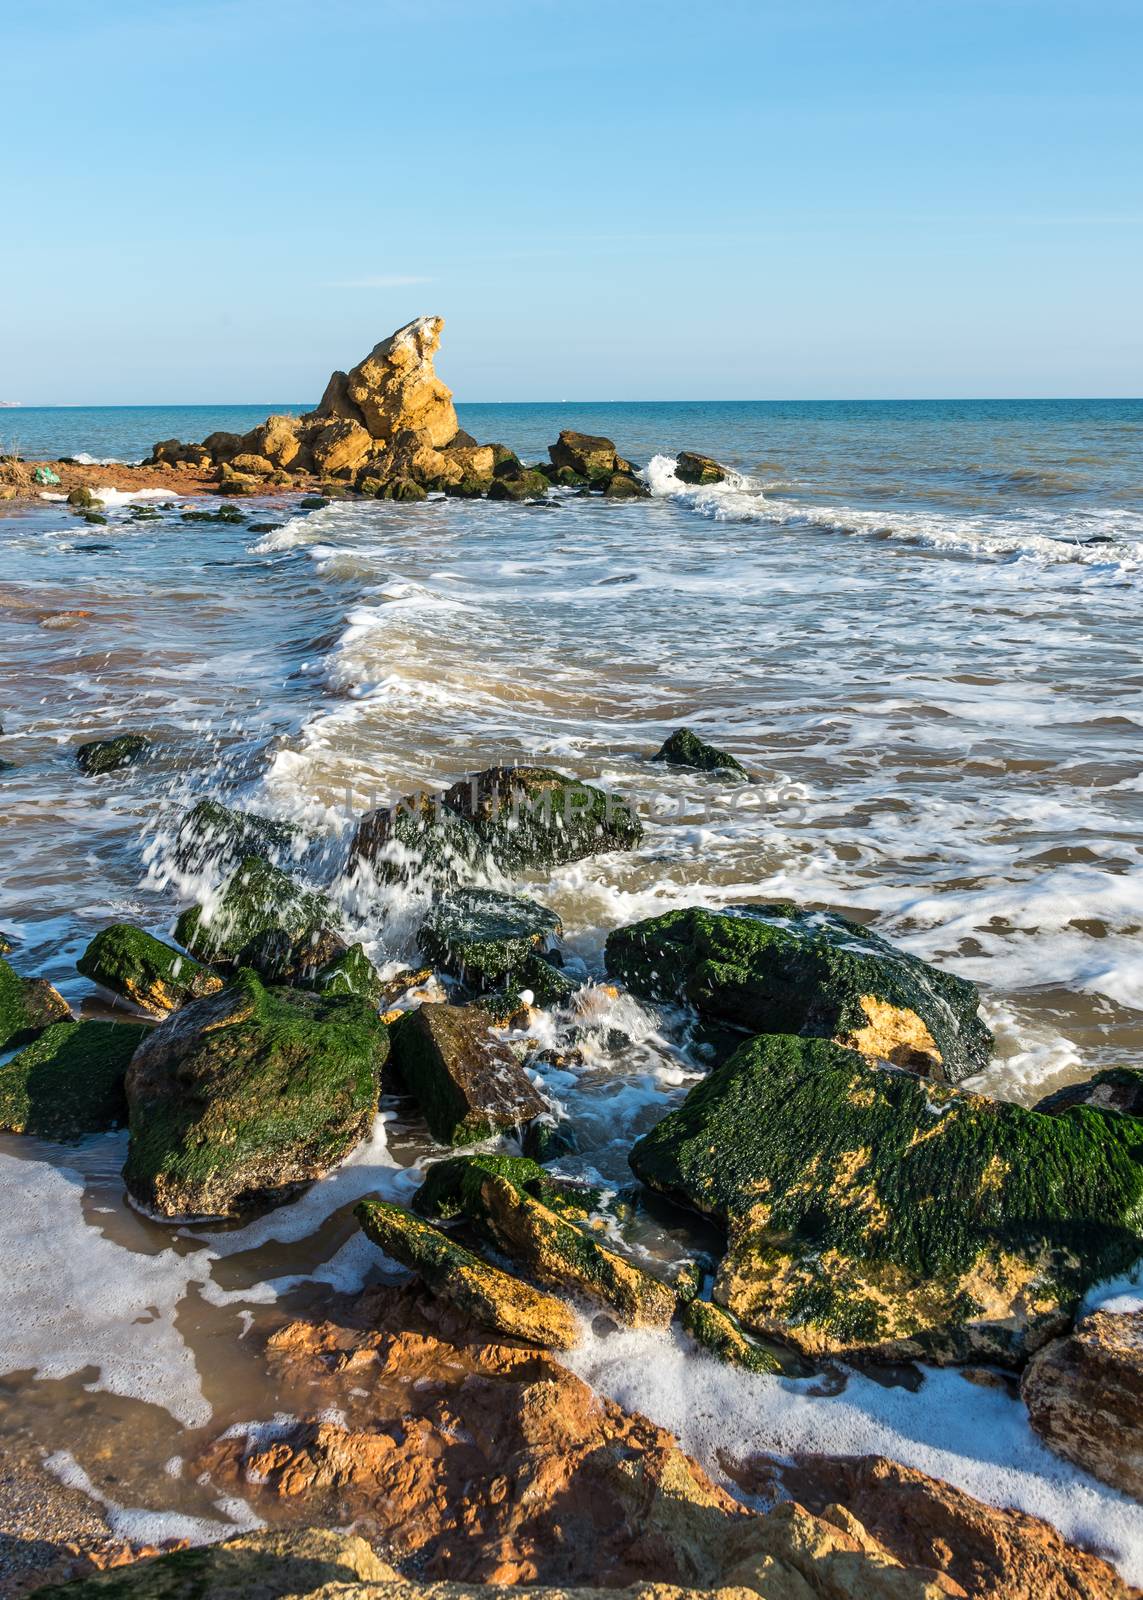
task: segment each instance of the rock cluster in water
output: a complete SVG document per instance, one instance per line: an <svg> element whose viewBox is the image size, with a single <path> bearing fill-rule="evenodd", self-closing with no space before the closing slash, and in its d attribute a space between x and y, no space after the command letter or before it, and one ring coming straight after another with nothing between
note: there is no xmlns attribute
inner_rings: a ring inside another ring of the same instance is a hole
<svg viewBox="0 0 1143 1600"><path fill-rule="evenodd" d="M217 431L195 445L174 439L156 442L148 465L182 468L197 475L214 474L221 492L243 495L296 483L402 501L424 499L431 492L520 502L542 498L553 486L597 491L613 499L640 498L650 491L611 440L565 429L549 450L549 461L527 465L503 443L480 444L459 427L450 392L433 369L444 323L441 317L423 316L391 334L348 372L334 371L317 409L300 417L276 414L244 435ZM725 476L722 468L709 458L684 452L679 458L680 476L685 483L713 483Z"/></svg>

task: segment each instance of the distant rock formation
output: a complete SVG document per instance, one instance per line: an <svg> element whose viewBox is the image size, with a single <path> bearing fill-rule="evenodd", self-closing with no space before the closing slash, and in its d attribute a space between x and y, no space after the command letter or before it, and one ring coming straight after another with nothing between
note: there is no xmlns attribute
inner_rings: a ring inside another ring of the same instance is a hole
<svg viewBox="0 0 1143 1600"><path fill-rule="evenodd" d="M379 342L357 366L331 374L318 408L302 416L273 415L244 435L215 431L200 443L187 444L175 439L157 442L147 465L214 477L221 493L244 494L315 481L327 492L355 490L369 496L414 501L435 490L469 498L491 493L501 500L541 499L553 485L588 488L622 499L648 493L611 441L565 432L551 451L551 462L528 468L502 444L481 444L459 428L450 390L435 373L433 362L445 323L441 317L424 315Z"/></svg>

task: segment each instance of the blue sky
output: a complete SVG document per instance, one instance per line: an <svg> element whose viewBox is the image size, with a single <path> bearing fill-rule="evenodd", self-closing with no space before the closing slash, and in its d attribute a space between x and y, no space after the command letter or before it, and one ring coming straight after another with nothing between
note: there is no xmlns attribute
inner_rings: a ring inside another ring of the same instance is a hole
<svg viewBox="0 0 1143 1600"><path fill-rule="evenodd" d="M1139 67L1143 52L1143 7L1134 0L796 0L675 4L673 0L467 0L59 0L51 6L6 0L0 70L0 118L6 152L0 259L0 397L30 403L304 402L393 328L423 311L447 318L440 370L462 400L877 397L1143 394L1143 144Z"/></svg>

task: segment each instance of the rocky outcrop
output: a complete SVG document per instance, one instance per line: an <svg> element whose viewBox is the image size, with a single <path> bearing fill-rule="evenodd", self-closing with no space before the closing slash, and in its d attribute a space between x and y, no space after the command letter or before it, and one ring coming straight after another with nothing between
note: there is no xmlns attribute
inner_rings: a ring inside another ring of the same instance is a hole
<svg viewBox="0 0 1143 1600"><path fill-rule="evenodd" d="M570 430L562 430L555 444L549 447L549 457L554 468L567 468L587 480L603 480L617 472L628 474L632 471L630 463L618 455L614 441L602 436L593 436Z"/></svg>
<svg viewBox="0 0 1143 1600"><path fill-rule="evenodd" d="M223 988L223 979L209 968L142 930L126 924L117 924L102 930L91 942L76 964L81 974L150 1015L164 1016L190 1000L201 998Z"/></svg>
<svg viewBox="0 0 1143 1600"><path fill-rule="evenodd" d="M1095 1281L1124 1270L1143 1253L1143 1166L1135 1121L1124 1117L1046 1117L1015 1105L951 1090L904 1071L868 1066L858 1054L828 1041L787 1036L762 1036L746 1043L634 1146L629 1160L641 1181L726 1226L728 1243L713 1295L752 1332L786 1340L809 1356L861 1355L878 1359L985 1360L1015 1366L1068 1326L1083 1292Z"/></svg>
<svg viewBox="0 0 1143 1600"><path fill-rule="evenodd" d="M0 958L0 1049L10 1048L32 1039L53 1023L70 1017L70 1010L65 1000L47 980L20 977L6 960Z"/></svg>
<svg viewBox="0 0 1143 1600"><path fill-rule="evenodd" d="M899 950L868 929L832 913L811 911L790 903L738 907L733 913L694 908L676 911L612 932L606 942L607 967L641 997L691 1004L706 1018L760 1033L795 1033L834 1040L867 1056L954 1083L988 1065L993 1038L979 1015L976 985Z"/></svg>
<svg viewBox="0 0 1143 1600"><path fill-rule="evenodd" d="M393 1065L401 1083L416 1098L435 1140L448 1145L471 1144L498 1132L520 1128L548 1108L510 1047L491 1033L493 1019L482 1007L429 1003L403 1014L392 1027Z"/></svg>
<svg viewBox="0 0 1143 1600"><path fill-rule="evenodd" d="M144 1025L68 1020L54 1023L0 1069L0 1129L68 1142L124 1124L128 1113L123 1082L133 1054L148 1030Z"/></svg>
<svg viewBox="0 0 1143 1600"><path fill-rule="evenodd" d="M388 1033L371 1004L355 997L266 989L252 971L242 970L227 989L183 1007L150 1033L131 1060L126 1082L131 1138L124 1174L130 1191L146 1208L164 1216L231 1216L260 1201L285 1199L293 1189L322 1175L346 1156L370 1128L378 1103L380 1074L388 1053Z"/></svg>
<svg viewBox="0 0 1143 1600"><path fill-rule="evenodd" d="M309 416L319 419L329 417L355 421L365 428L371 438L385 443L405 428L423 434L428 444L438 449L450 443L457 433L458 425L449 390L435 374L433 363L444 324L443 317L422 316L377 344L367 356L347 373L334 372L317 410Z"/></svg>
<svg viewBox="0 0 1143 1600"><path fill-rule="evenodd" d="M680 481L689 485L701 486L717 483L725 480L727 474L717 461L710 457L696 452L683 451L677 455L675 467L675 474Z"/></svg>
<svg viewBox="0 0 1143 1600"><path fill-rule="evenodd" d="M1126 1312L1098 1311L1081 1320L1071 1334L1048 1345L1035 1356L1023 1375L1021 1390L1033 1426L1053 1449L1110 1485L1139 1500L1143 1500L1143 1309Z"/></svg>
<svg viewBox="0 0 1143 1600"><path fill-rule="evenodd" d="M748 777L746 770L734 756L703 741L690 728L680 728L669 736L652 760L675 766L688 767L711 772L725 771Z"/></svg>

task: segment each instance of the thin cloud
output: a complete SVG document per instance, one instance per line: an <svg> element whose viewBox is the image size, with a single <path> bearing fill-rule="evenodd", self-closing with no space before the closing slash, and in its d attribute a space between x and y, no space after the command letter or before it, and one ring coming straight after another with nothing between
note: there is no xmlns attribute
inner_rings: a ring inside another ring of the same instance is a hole
<svg viewBox="0 0 1143 1600"><path fill-rule="evenodd" d="M425 276L411 275L385 274L329 283L324 287L336 289L355 289L374 290L395 288L429 283L435 280Z"/></svg>

